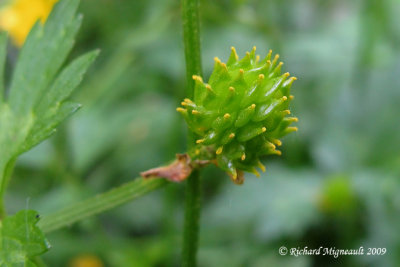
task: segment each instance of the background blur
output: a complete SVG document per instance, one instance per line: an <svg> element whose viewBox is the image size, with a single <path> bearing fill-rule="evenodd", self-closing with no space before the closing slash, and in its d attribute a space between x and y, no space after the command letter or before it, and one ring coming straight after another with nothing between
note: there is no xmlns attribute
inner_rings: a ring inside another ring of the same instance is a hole
<svg viewBox="0 0 400 267"><path fill-rule="evenodd" d="M400 81L400 2L396 0L220 0L202 0L202 35L203 67L207 78L212 71L214 55L227 60L232 44L241 56L256 44L259 55L265 56L269 48L280 54L286 71L299 78L291 90L295 97L291 112L299 118L298 132L283 139L283 156L265 158L267 172L259 179L249 173L243 186L235 186L226 175L210 166L203 175L204 194L199 257L200 266L305 266L400 266ZM85 106L61 127L56 135L20 158L6 199L10 213L28 207L46 214L68 204L119 185L138 176L139 172L171 160L176 152L184 152L186 126L175 108L184 96L185 74L179 1L83 0L80 9L85 19L72 57L94 48L100 48L102 53L74 98ZM105 266L179 266L183 208L184 184L178 184L150 194L136 201L47 236L53 247L44 257L49 266L79 266L73 263L91 255L102 261ZM336 260L331 256L280 256L277 249L283 245L287 247L330 247L353 249L373 247L388 249L385 256L343 256ZM10 54L11 65L18 52L15 47Z"/></svg>

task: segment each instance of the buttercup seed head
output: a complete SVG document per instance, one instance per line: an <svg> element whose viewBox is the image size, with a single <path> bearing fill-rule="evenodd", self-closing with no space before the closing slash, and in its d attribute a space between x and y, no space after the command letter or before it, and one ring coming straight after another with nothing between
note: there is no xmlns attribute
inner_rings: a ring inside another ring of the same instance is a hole
<svg viewBox="0 0 400 267"><path fill-rule="evenodd" d="M297 118L285 116L290 115L289 104L293 98L290 94L291 84L297 79L288 73L281 74L282 63L277 63L279 55L275 55L271 63L272 51L261 61L255 54L255 47L240 60L235 50L232 46L230 56L226 64L221 62L216 56L214 70L208 82L204 83L201 77L193 76L195 82L194 98L189 101L185 100L182 104L188 112L182 112L189 128L199 137L194 151L213 151L213 153L193 153L194 158L214 160L220 168L227 172L235 183L243 183L243 177L242 171L258 174L256 166L264 172L265 168L260 161L260 157L268 155L281 155L281 151L277 150L275 145L282 145L280 138L293 131L297 131L297 127L291 127L290 123L297 122ZM237 179L240 175L241 179Z"/></svg>

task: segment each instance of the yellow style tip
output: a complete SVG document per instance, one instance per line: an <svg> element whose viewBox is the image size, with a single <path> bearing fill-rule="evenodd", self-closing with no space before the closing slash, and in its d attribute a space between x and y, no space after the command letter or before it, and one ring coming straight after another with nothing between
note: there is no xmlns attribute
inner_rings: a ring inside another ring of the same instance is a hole
<svg viewBox="0 0 400 267"><path fill-rule="evenodd" d="M256 105L257 104L253 104L249 107L252 109L255 109Z"/></svg>
<svg viewBox="0 0 400 267"><path fill-rule="evenodd" d="M273 139L272 142L278 146L281 146L282 144L282 142L278 139Z"/></svg>
<svg viewBox="0 0 400 267"><path fill-rule="evenodd" d="M235 137L235 133L231 133L229 136L230 139L233 139Z"/></svg>
<svg viewBox="0 0 400 267"><path fill-rule="evenodd" d="M197 141L196 139L196 144L199 144L204 142L204 139L198 139Z"/></svg>
<svg viewBox="0 0 400 267"><path fill-rule="evenodd" d="M246 156L244 152L241 157L241 159L243 162L246 158Z"/></svg>
<svg viewBox="0 0 400 267"><path fill-rule="evenodd" d="M223 149L222 145L221 147L220 147L216 150L216 154L219 155L222 153Z"/></svg>
<svg viewBox="0 0 400 267"><path fill-rule="evenodd" d="M201 114L200 113L200 112L196 110L192 110L192 114L195 115Z"/></svg>
<svg viewBox="0 0 400 267"><path fill-rule="evenodd" d="M237 176L237 171L235 171L235 172L231 174L231 176L234 181L237 180L238 174Z"/></svg>
<svg viewBox="0 0 400 267"><path fill-rule="evenodd" d="M239 57L236 51L235 46L234 48L232 45L231 50L234 55L236 60L240 59L239 58Z"/></svg>
<svg viewBox="0 0 400 267"><path fill-rule="evenodd" d="M265 172L266 170L265 166L259 161L258 160L258 164L257 162L259 168L260 168L262 172Z"/></svg>
<svg viewBox="0 0 400 267"><path fill-rule="evenodd" d="M226 114L225 113L223 117L225 118L223 119L228 119L232 116L228 113L227 113Z"/></svg>
<svg viewBox="0 0 400 267"><path fill-rule="evenodd" d="M266 132L267 128L266 130L266 127L262 127L262 129L261 129L263 133Z"/></svg>
<svg viewBox="0 0 400 267"><path fill-rule="evenodd" d="M269 143L270 146L272 150L276 150L276 146L272 143Z"/></svg>
<svg viewBox="0 0 400 267"><path fill-rule="evenodd" d="M193 75L192 78L192 79L196 81L203 82L202 78L201 77L197 75Z"/></svg>

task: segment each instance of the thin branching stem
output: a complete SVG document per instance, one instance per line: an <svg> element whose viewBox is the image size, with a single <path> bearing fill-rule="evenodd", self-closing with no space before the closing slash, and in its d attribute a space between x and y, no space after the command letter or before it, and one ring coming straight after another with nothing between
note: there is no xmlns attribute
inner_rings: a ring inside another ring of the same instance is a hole
<svg viewBox="0 0 400 267"><path fill-rule="evenodd" d="M89 217L106 211L126 203L164 186L169 183L164 179L152 179L146 180L140 177L119 187L112 189L109 191L79 202L73 204L65 208L59 210L52 214L42 216L43 218L39 221L39 225L45 233L51 232L61 228L69 226L74 223Z"/></svg>

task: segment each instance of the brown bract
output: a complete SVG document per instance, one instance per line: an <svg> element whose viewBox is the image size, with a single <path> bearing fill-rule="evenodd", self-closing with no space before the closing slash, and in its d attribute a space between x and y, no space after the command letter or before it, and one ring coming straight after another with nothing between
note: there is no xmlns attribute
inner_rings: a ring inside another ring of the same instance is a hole
<svg viewBox="0 0 400 267"><path fill-rule="evenodd" d="M179 182L183 181L189 177L194 168L197 168L201 166L205 165L209 163L209 161L192 161L189 155L185 154L177 154L175 159L170 165L154 168L149 170L141 173L142 178L164 178L170 181L175 182Z"/></svg>

